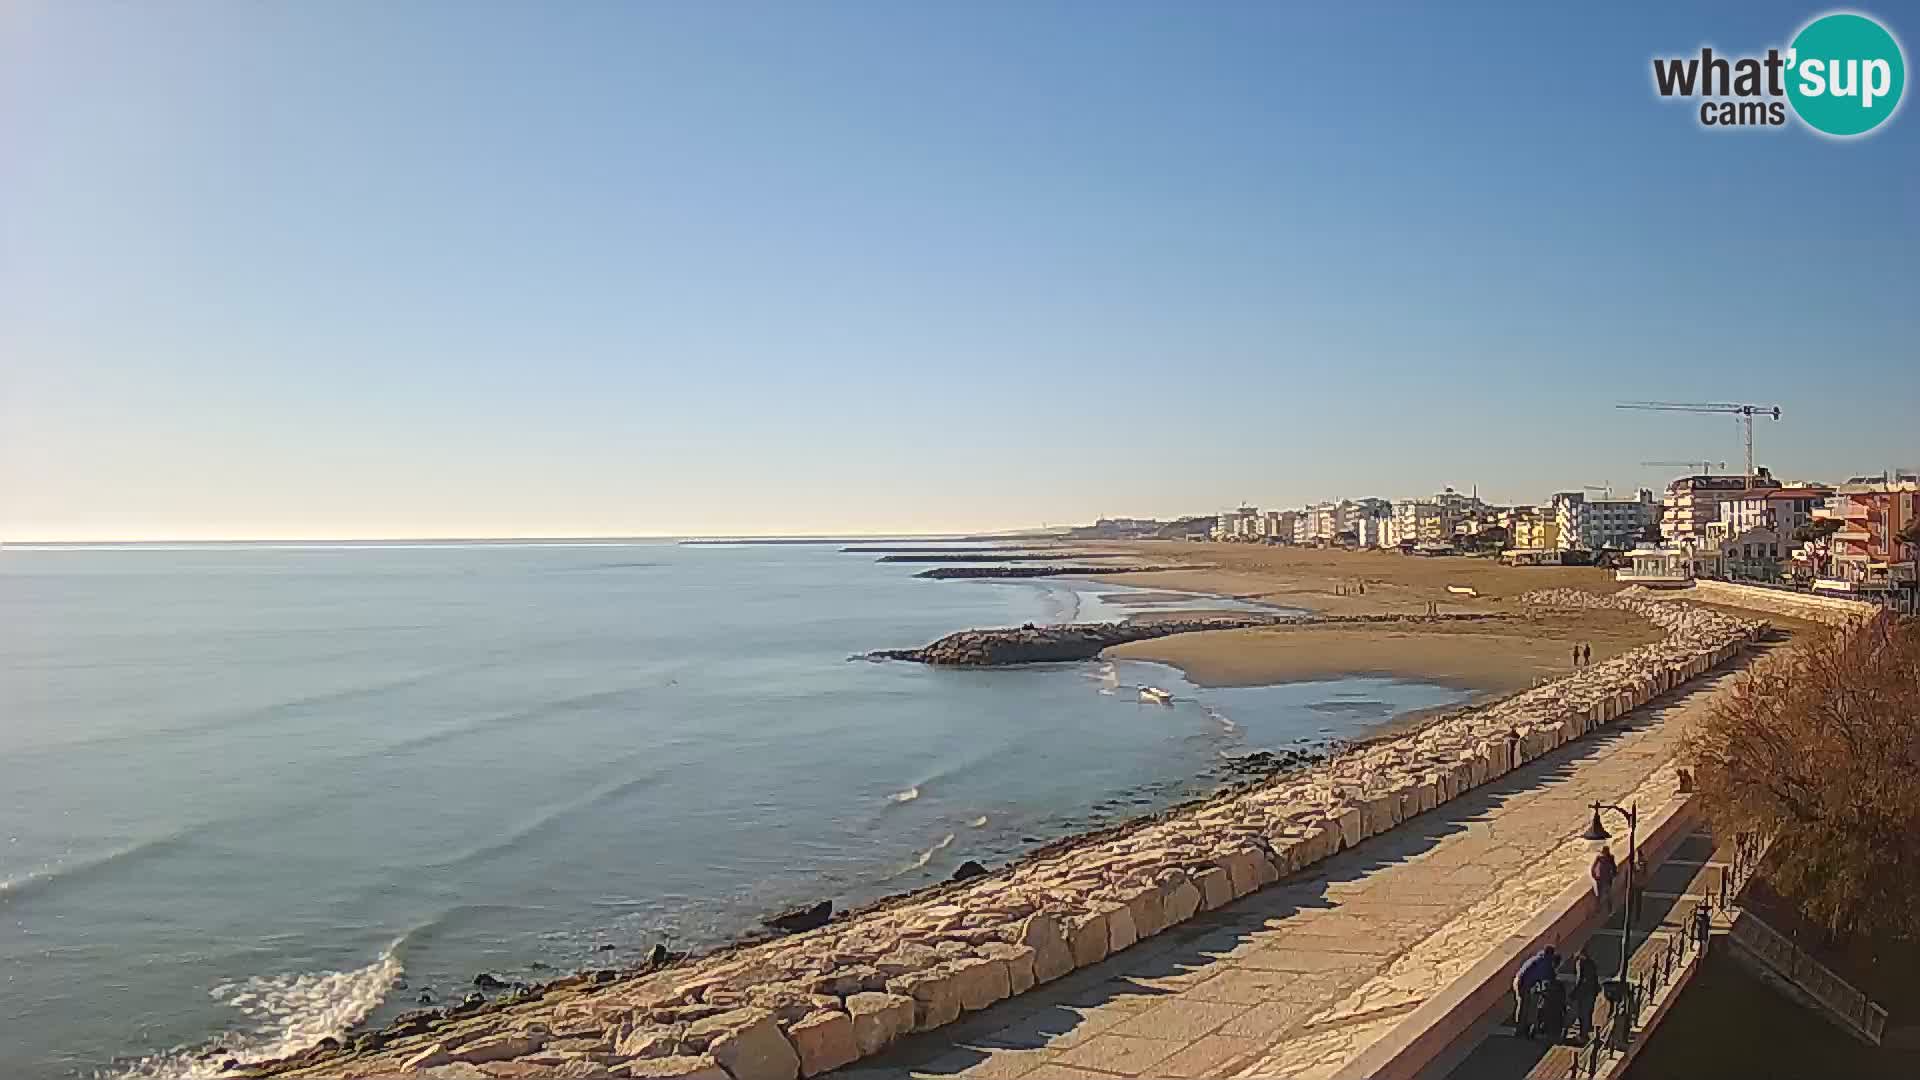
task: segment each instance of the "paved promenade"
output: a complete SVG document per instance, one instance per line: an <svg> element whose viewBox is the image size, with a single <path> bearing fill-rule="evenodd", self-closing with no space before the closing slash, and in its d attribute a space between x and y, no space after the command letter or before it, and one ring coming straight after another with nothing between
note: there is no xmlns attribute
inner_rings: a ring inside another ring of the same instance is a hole
<svg viewBox="0 0 1920 1080"><path fill-rule="evenodd" d="M1125 954L931 1032L833 1075L840 1080L962 1076L999 1080L1091 1080L1114 1077L1327 1077L1532 917L1570 883L1584 879L1592 848L1580 839L1592 800L1637 801L1645 817L1678 791L1670 760L1683 727L1726 675L1707 675L1685 690L1317 866L1309 876L1262 890L1130 949Z"/></svg>
<svg viewBox="0 0 1920 1080"><path fill-rule="evenodd" d="M1634 926L1630 970L1636 978L1664 952L1669 939L1692 933L1691 918L1696 904L1717 894L1721 878L1731 865L1731 843L1719 841L1702 828L1691 835L1651 873ZM1496 1011L1482 1019L1482 1038L1450 1076L1450 1080L1565 1080L1577 1053L1577 1040L1568 1035L1558 1040L1521 1038L1513 1028L1500 1021L1510 1018L1513 1006L1510 994ZM1560 946L1561 953L1570 959L1583 946L1592 954L1603 978L1612 978L1618 969L1621 944L1618 916L1613 916L1600 927ZM1594 1022L1603 1028L1609 1022L1610 1008L1604 997L1595 1008Z"/></svg>

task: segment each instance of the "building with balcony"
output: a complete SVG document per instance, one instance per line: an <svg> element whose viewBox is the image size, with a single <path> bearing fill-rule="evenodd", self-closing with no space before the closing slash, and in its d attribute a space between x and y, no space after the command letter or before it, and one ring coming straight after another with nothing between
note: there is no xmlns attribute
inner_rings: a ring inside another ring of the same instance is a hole
<svg viewBox="0 0 1920 1080"><path fill-rule="evenodd" d="M1256 507L1243 505L1235 509L1223 511L1217 517L1211 536L1215 541L1236 541L1245 542L1259 539L1261 522L1260 512Z"/></svg>
<svg viewBox="0 0 1920 1080"><path fill-rule="evenodd" d="M1823 505L1811 511L1815 521L1836 521L1838 529L1811 546L1807 556L1815 590L1856 595L1863 599L1875 599L1905 611L1920 611L1920 524L1920 481L1903 480L1841 484Z"/></svg>
<svg viewBox="0 0 1920 1080"><path fill-rule="evenodd" d="M1590 497L1584 492L1563 492L1555 494L1552 501L1552 512L1556 526L1558 546L1568 550L1601 551L1630 551L1646 542L1648 529L1660 520L1661 505L1655 501L1650 490L1642 489L1631 496Z"/></svg>
<svg viewBox="0 0 1920 1080"><path fill-rule="evenodd" d="M1427 500L1402 500L1393 504L1392 518L1396 542L1401 545L1412 543L1440 543L1450 541L1453 524L1443 514L1439 503Z"/></svg>
<svg viewBox="0 0 1920 1080"><path fill-rule="evenodd" d="M1549 551L1561 548L1561 526L1556 515L1536 512L1514 513L1506 516L1510 538L1509 546L1513 549L1523 551Z"/></svg>
<svg viewBox="0 0 1920 1080"><path fill-rule="evenodd" d="M1813 521L1813 512L1833 493L1833 489L1822 486L1807 485L1752 492L1743 492L1718 504L1719 522L1724 523L1727 532L1735 534L1753 529L1778 528L1790 535Z"/></svg>
<svg viewBox="0 0 1920 1080"><path fill-rule="evenodd" d="M1261 532L1262 538L1271 542L1292 543L1294 539L1295 523L1299 515L1297 511L1289 510L1269 510L1264 513Z"/></svg>
<svg viewBox="0 0 1920 1080"><path fill-rule="evenodd" d="M1677 479L1668 485L1662 505L1662 513L1659 521L1663 542L1681 544L1700 544L1705 542L1705 526L1720 518L1720 504L1727 501L1752 497L1758 491L1778 489L1783 486L1764 468L1758 468L1749 489L1747 476L1699 474Z"/></svg>

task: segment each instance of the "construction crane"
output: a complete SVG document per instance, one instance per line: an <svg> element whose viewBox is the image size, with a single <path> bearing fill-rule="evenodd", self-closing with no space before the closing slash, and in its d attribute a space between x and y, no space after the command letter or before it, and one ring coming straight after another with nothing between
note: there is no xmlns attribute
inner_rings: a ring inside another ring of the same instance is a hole
<svg viewBox="0 0 1920 1080"><path fill-rule="evenodd" d="M1775 404L1770 406L1741 403L1678 403L1641 401L1616 404L1616 408L1640 410L1693 412L1733 415L1742 423L1744 431L1746 474L1745 489L1752 490L1755 471L1753 448L1753 421L1756 416L1769 416L1777 422L1781 417L1781 408Z"/></svg>
<svg viewBox="0 0 1920 1080"><path fill-rule="evenodd" d="M1702 474L1710 474L1713 468L1725 468L1727 464L1724 460L1719 462L1694 460L1692 461L1641 461L1641 465L1647 467L1682 467L1695 470Z"/></svg>

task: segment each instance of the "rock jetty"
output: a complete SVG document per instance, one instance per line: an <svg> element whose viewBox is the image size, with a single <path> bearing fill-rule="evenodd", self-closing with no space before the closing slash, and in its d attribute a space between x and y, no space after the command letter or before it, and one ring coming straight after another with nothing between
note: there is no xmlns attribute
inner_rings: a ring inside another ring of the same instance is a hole
<svg viewBox="0 0 1920 1080"><path fill-rule="evenodd" d="M1203 618L1070 624L967 630L950 634L921 648L882 650L869 654L870 658L904 660L943 666L997 666L1092 659L1109 646L1185 633L1270 625L1281 620L1279 616L1224 616Z"/></svg>
<svg viewBox="0 0 1920 1080"><path fill-rule="evenodd" d="M1765 630L1765 624L1679 603L1650 601L1629 591L1607 597L1558 590L1522 598L1534 606L1606 607L1635 612L1668 631L1666 638L1488 706L1458 710L1414 732L1365 744L1318 764L1240 787L1187 808L1098 834L958 884L945 885L781 939L720 952L654 973L574 975L507 1000L449 1014L415 1013L388 1030L360 1036L350 1048L327 1044L263 1071L305 1076L643 1077L658 1080L798 1080L849 1064L912 1032L924 1032L1103 959L1193 917L1293 874L1610 722L1660 694L1734 657Z"/></svg>
<svg viewBox="0 0 1920 1080"><path fill-rule="evenodd" d="M1019 553L974 552L970 553L936 554L886 554L875 560L880 563L970 563L1061 562L1076 559L1126 558L1128 553L1077 552Z"/></svg>
<svg viewBox="0 0 1920 1080"><path fill-rule="evenodd" d="M1076 577L1199 569L1199 566L1171 566L1149 565L1123 566L1101 565L1024 565L1020 566L941 566L919 572L915 577L934 579L1009 579L1066 576Z"/></svg>
<svg viewBox="0 0 1920 1080"><path fill-rule="evenodd" d="M874 660L904 660L943 666L998 666L1093 659L1108 647L1178 634L1284 625L1296 626L1494 620L1507 617L1497 613L1450 613L1438 615L1377 614L1337 616L1243 613L1224 613L1214 616L964 630L953 633L920 648L879 650L866 655Z"/></svg>

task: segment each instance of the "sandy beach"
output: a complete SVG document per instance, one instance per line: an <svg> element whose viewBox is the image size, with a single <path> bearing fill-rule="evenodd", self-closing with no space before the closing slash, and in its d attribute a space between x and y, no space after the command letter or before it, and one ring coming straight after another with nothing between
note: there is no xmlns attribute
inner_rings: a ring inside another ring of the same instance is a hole
<svg viewBox="0 0 1920 1080"><path fill-rule="evenodd" d="M1460 623L1277 627L1190 634L1113 647L1107 656L1170 663L1200 685L1252 685L1363 674L1437 682L1495 697L1571 671L1574 644L1590 644L1596 663L1659 638L1658 630L1638 617L1614 611L1529 612L1514 601L1532 590L1565 587L1612 593L1617 587L1610 572L1588 567L1509 567L1490 559L1424 558L1385 552L1357 552L1243 545L1148 542L1134 545L1136 552L1156 564L1203 563L1195 568L1102 578L1141 588L1196 593L1303 608L1330 615L1424 614L1431 602L1440 613L1491 613L1499 619ZM1151 618L1204 611L1203 602L1189 601L1176 610L1157 610ZM1475 597L1449 592L1449 585L1474 589Z"/></svg>

